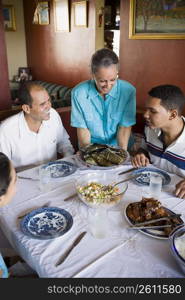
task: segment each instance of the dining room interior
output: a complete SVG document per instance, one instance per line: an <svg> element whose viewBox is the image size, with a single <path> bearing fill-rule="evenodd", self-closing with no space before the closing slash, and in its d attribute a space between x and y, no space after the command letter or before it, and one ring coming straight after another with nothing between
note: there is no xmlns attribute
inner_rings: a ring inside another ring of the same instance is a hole
<svg viewBox="0 0 185 300"><path fill-rule="evenodd" d="M71 128L70 123L71 104L70 100L71 90L80 82L91 79L91 71L89 65L92 54L97 50L105 47L115 51L119 57L119 78L130 82L136 89L137 110L136 117L137 121L133 128L135 133L142 133L144 127L143 114L146 100L148 96L148 91L154 86L165 84L177 85L185 93L184 75L185 71L185 62L184 58L185 48L185 33L174 36L152 35L139 38L139 34L131 32L135 24L131 15L131 2L135 3L135 0L88 0L84 1L76 0L50 0L46 1L36 0L0 0L0 121L20 111L20 105L17 92L20 85L20 67L29 72L30 80L44 85L53 98L53 106L58 112L70 137L75 150L78 151L78 144L76 128ZM89 276L103 276L101 255L86 235L83 244L85 239L90 243L92 248L98 256L100 267L97 274L94 266L93 255L86 260L87 270L78 268L81 264L76 261L81 256L73 257L72 261L77 267L72 271L53 267L50 272L48 263L42 268L39 262L37 270L41 277L54 276L72 277ZM18 198L23 190L25 202L29 200L25 207L25 211L29 211L32 205L25 192L25 188L21 181L19 193L16 200L18 205L15 209L15 213L19 214L23 211L20 209L22 202ZM30 242L31 256L26 248L23 256L33 267L37 264L39 259L35 250L36 242L32 246ZM170 275L183 276L176 271L172 272L174 265L170 261L170 268L166 267L164 273L156 264L155 268L157 276L168 276L168 270ZM9 224L15 226L14 215L11 211L9 217L5 216L6 210L2 216L8 236L11 236ZM11 9L11 18L12 26L5 22L4 8ZM13 242L16 249L22 253L18 244L20 236L15 229ZM134 192L128 191L129 200L139 192L135 186L131 184ZM116 248L121 259L121 252L115 236L111 246ZM30 188L34 188L31 196L35 197L37 188L36 181L30 183ZM78 227L83 226L83 220L76 216ZM108 253L110 247L105 242L103 253ZM136 264L130 277L134 277L134 272L139 277ZM56 205L60 202L58 193L53 196L56 201ZM44 196L39 193L37 196L41 198L41 203L45 204ZM111 262L107 268L108 275L111 276ZM144 250L141 238L139 244L142 254ZM180 198L176 206L184 208ZM68 197L67 184L64 188L64 195ZM152 277L155 272L150 274L146 267L146 276ZM128 257L130 249L129 244L125 246ZM64 206L67 210L71 206L67 201ZM170 208L176 207L172 196L172 203ZM29 171L25 171L26 176L33 176ZM151 246L146 242L146 249L150 250ZM134 234L128 233L128 238L133 238ZM78 166L82 171L84 167L83 163ZM37 197L34 200L34 206L37 207ZM118 263L115 263L120 277L119 268ZM167 247L163 245L161 249L166 251ZM125 167L121 166L120 171L125 171ZM5 246L0 247L10 247L5 240ZM61 13L64 21L60 22ZM84 213L83 209L79 204L80 210ZM159 247L161 242L157 240L157 244ZM138 257L138 271L140 266ZM134 260L130 263L134 267ZM58 251L61 245L57 244ZM161 258L165 260L163 253ZM115 260L111 257L110 262ZM177 182L174 178L173 184ZM148 262L151 257L149 253ZM57 258L55 254L53 261Z"/></svg>
<svg viewBox="0 0 185 300"><path fill-rule="evenodd" d="M91 78L89 66L89 61L91 56L94 51L105 46L105 42L104 33L113 29L119 31L119 54L120 64L119 77L129 81L136 87L137 93L137 106L138 110L143 108L145 100L147 96L147 91L153 86L168 83L177 85L184 90L184 53L185 41L183 38L179 39L129 39L129 21L130 1L125 0L117 1L92 0L86 1L87 7L86 25L82 26L76 26L74 22L74 0L68 1L68 20L69 24L68 29L56 30L54 4L55 1L48 1L49 19L49 24L43 25L37 24L33 24L33 16L38 3L43 1L33 0L28 1L20 0L1 0L1 13L0 18L1 24L0 33L1 61L0 59L1 73L1 83L0 110L11 109L12 104L10 87L14 77L17 73L19 67L29 67L34 80L40 80L64 85L72 88L81 81ZM5 31L3 23L2 7L7 4L13 6L15 13L16 31ZM105 11L109 14L113 14L114 21L109 21L110 17L105 16Z"/></svg>

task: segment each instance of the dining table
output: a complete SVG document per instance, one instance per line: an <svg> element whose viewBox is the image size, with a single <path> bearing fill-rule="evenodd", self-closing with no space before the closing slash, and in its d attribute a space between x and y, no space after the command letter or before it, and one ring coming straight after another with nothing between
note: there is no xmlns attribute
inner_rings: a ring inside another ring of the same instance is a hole
<svg viewBox="0 0 185 300"><path fill-rule="evenodd" d="M136 202L141 200L143 194L146 190L146 186L140 184L134 179L128 181L128 187L120 202L107 210L108 226L108 234L103 238L95 238L90 231L88 215L91 208L79 199L76 193L75 183L76 179L90 173L97 172L107 172L114 179L117 174L121 181L130 176L132 172L119 175L118 174L132 168L130 160L122 164L115 167L95 170L95 169L86 165L79 160L77 155L73 155L68 157L63 158L62 161L72 162L76 167L76 171L68 176L52 178L49 187L40 189L39 178L39 166L17 173L17 191L11 203L4 207L0 211L0 226L12 246L31 268L36 271L40 278L181 278L185 277L171 253L169 239L163 239L147 234L140 230L134 230L129 228L130 225L125 215L125 209L131 203ZM26 234L21 229L20 225L23 219L18 217L27 214L36 209L40 208L46 204L50 207L62 208L72 216L73 222L71 228L63 234L53 238L47 239L34 238ZM185 200L177 197L174 194L175 185L183 179L176 175L168 173L172 181L168 185L164 186L158 199L163 206L181 215L182 220L185 221ZM87 232L76 246L72 250L62 263L57 266L57 261L66 253L79 235L85 231ZM68 196L72 197L65 201ZM150 168L155 168L151 164Z"/></svg>

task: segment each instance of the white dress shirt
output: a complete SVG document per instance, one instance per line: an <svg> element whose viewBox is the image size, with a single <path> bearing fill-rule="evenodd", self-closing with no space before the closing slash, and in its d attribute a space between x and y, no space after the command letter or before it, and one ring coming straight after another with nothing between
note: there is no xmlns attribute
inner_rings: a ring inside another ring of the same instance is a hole
<svg viewBox="0 0 185 300"><path fill-rule="evenodd" d="M38 134L30 130L24 116L24 113L22 112L10 117L2 122L0 128L0 151L6 154L13 163L15 167L20 170L34 165L38 165L50 161L57 159L57 152L62 154L66 156L73 154L74 150L70 142L69 137L63 125L60 117L58 113L51 107L50 114L50 119L42 122Z"/></svg>

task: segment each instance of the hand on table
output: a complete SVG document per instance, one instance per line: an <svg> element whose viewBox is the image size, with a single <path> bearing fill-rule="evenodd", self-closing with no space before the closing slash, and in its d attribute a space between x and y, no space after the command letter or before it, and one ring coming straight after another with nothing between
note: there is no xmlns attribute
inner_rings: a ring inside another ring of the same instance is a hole
<svg viewBox="0 0 185 300"><path fill-rule="evenodd" d="M143 153L138 153L140 154L136 154L135 156L131 158L131 162L134 167L145 167L149 164L150 164L149 158Z"/></svg>
<svg viewBox="0 0 185 300"><path fill-rule="evenodd" d="M185 179L182 180L176 184L175 195L180 198L185 198Z"/></svg>

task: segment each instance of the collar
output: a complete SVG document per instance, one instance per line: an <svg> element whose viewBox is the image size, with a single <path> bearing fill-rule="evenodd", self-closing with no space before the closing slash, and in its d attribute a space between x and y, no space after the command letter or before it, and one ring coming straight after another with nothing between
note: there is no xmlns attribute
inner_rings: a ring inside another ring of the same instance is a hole
<svg viewBox="0 0 185 300"><path fill-rule="evenodd" d="M36 133L30 130L26 121L23 110L22 112L19 113L19 132L20 138L24 138L25 134L28 135L28 134L31 135L36 135L39 133ZM39 131L40 133L40 129L41 131L43 127L50 127L49 124L49 122L45 121L43 121L40 127Z"/></svg>
<svg viewBox="0 0 185 300"><path fill-rule="evenodd" d="M178 143L184 141L185 133L185 119L182 115L181 117L184 123L184 126L182 131L179 137L173 142L172 143L171 145L175 144L173 143ZM157 129L159 130L157 136L158 134L158 138L164 145L163 137L163 133L161 129Z"/></svg>
<svg viewBox="0 0 185 300"><path fill-rule="evenodd" d="M30 131L25 118L24 113L23 111L19 113L19 121L18 119L19 126L18 124L19 128L19 132L20 138L23 138L25 134L29 134L32 132Z"/></svg>
<svg viewBox="0 0 185 300"><path fill-rule="evenodd" d="M89 94L91 98L94 98L100 95L97 89L96 88L95 82L94 80L90 80ZM113 87L109 93L105 95L107 96L106 97L110 96L115 99L117 98L118 85L118 81L117 79Z"/></svg>

